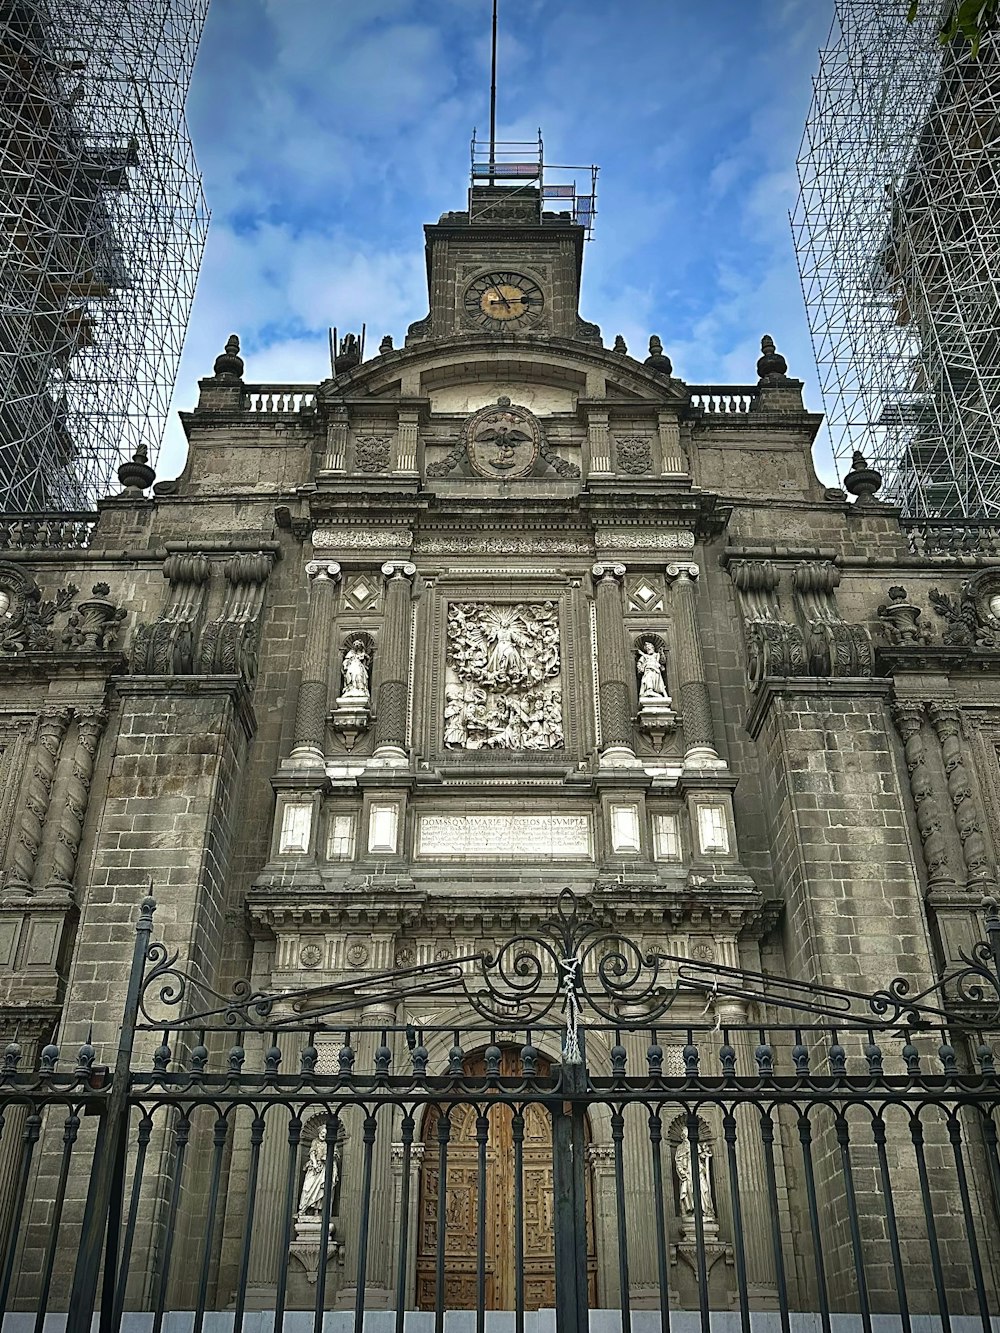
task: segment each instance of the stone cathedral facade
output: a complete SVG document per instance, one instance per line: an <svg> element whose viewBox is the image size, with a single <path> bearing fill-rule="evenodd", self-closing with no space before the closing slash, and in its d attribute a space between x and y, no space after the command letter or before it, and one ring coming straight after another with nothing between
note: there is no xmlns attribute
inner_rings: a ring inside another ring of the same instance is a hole
<svg viewBox="0 0 1000 1333"><path fill-rule="evenodd" d="M768 337L746 386L692 386L677 376L657 337L636 356L579 315L584 231L566 215L542 213L537 191L474 188L477 206L426 227L429 314L363 362L352 338L339 348L335 376L317 385L254 385L232 338L184 419L190 454L179 478L156 482L142 458L122 467L123 490L87 515L0 521L0 1025L27 1050L52 1039L113 1050L137 905L152 885L159 933L220 993L242 979L272 990L314 986L490 947L549 912L567 884L598 906L610 924L679 955L872 991L900 972L925 985L981 935L980 901L994 886L1000 783L1000 550L991 530L907 524L877 498L879 479L859 457L843 492L819 484L810 457L819 423ZM600 1229L600 1197L611 1159L596 1127L590 1150L595 1204L594 1299L613 1305L616 1275ZM266 1306L276 1239L261 1232L250 1281ZM347 1212L358 1168L345 1144L336 1207ZM373 1249L368 1284L389 1294L392 1255ZM750 1253L754 1289L768 1290L766 1255ZM388 1161L381 1188L389 1212L399 1184ZM421 1252L415 1253L412 1299L421 1304ZM330 1299L352 1282L350 1253ZM308 1251L305 1183L299 1249ZM532 1299L551 1300L544 1271ZM634 1263L637 1291L653 1278Z"/></svg>

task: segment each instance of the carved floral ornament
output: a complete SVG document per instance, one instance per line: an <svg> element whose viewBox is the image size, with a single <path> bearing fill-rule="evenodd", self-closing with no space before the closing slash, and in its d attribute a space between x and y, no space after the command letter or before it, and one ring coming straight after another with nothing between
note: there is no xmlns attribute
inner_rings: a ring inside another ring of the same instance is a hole
<svg viewBox="0 0 1000 1333"><path fill-rule="evenodd" d="M936 613L947 622L943 635L945 645L974 647L994 650L1000 648L1000 569L989 568L964 583L957 597L942 593L937 588L930 590L929 599Z"/></svg>
<svg viewBox="0 0 1000 1333"><path fill-rule="evenodd" d="M53 652L60 648L82 651L111 651L126 612L111 601L109 584L95 583L90 597L82 600L72 609L78 588L71 584L57 590L51 599L43 599L37 583L18 566L0 562L0 655L12 656L28 652ZM55 627L56 618L72 610L60 633Z"/></svg>

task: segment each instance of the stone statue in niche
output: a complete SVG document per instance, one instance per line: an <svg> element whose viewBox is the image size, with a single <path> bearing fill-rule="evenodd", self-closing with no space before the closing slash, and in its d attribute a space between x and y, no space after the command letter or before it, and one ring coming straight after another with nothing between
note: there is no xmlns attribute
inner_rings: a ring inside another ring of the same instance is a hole
<svg viewBox="0 0 1000 1333"><path fill-rule="evenodd" d="M685 1136L677 1145L674 1155L674 1164L679 1184L679 1198L682 1220L694 1219L695 1213L695 1195L692 1166L691 1144ZM711 1189L711 1148L707 1142L698 1140L698 1174L701 1210L704 1220L713 1219L715 1215Z"/></svg>
<svg viewBox="0 0 1000 1333"><path fill-rule="evenodd" d="M444 744L451 749L547 750L564 747L558 614L555 602L510 604L454 603L448 607L447 677L444 712Z"/></svg>
<svg viewBox="0 0 1000 1333"><path fill-rule="evenodd" d="M324 1202L328 1144L324 1136L318 1134L312 1142L306 1166L298 1207L299 1219L309 1214L321 1215ZM331 1189L335 1188L339 1177L339 1157L335 1149L331 1173Z"/></svg>
<svg viewBox="0 0 1000 1333"><path fill-rule="evenodd" d="M360 638L351 638L343 655L342 669L343 693L338 701L346 702L350 701L367 702L370 697L369 683L370 659L366 643Z"/></svg>
<svg viewBox="0 0 1000 1333"><path fill-rule="evenodd" d="M652 641L647 639L641 642L637 653L636 668L639 679L639 697L640 705L648 701L669 701L663 673L663 662L660 651Z"/></svg>

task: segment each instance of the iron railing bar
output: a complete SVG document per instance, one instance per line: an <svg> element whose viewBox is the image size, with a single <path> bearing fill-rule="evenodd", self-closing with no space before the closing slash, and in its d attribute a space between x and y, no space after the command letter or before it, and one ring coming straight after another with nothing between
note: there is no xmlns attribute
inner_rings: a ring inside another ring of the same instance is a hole
<svg viewBox="0 0 1000 1333"><path fill-rule="evenodd" d="M953 1151L965 1226L965 1231L969 1246L978 1306L984 1333L993 1333L988 1297L986 1292L979 1248L977 1241L971 1200L962 1146L961 1124L953 1113L948 1118L948 1131Z"/></svg>
<svg viewBox="0 0 1000 1333"><path fill-rule="evenodd" d="M486 1292L486 1201L487 1179L487 1151L490 1122L489 1115L480 1108L476 1125L477 1155L477 1214L476 1223L477 1231L476 1264L476 1333L484 1333L485 1327Z"/></svg>
<svg viewBox="0 0 1000 1333"><path fill-rule="evenodd" d="M438 1206L435 1266L435 1298L434 1321L435 1333L444 1333L445 1261L447 1200L447 1161L451 1124L449 1115L440 1115L437 1123L438 1145ZM357 1327L354 1333L362 1333Z"/></svg>
<svg viewBox="0 0 1000 1333"><path fill-rule="evenodd" d="M627 1224L625 1210L625 1194L623 1154L624 1118L620 1109L611 1114L611 1128L614 1157L618 1259L622 1329L622 1333L631 1333L630 1285L628 1255Z"/></svg>
<svg viewBox="0 0 1000 1333"><path fill-rule="evenodd" d="M211 1263L213 1255L212 1242L215 1229L224 1152L228 1135L229 1121L225 1116L220 1114L215 1123L213 1138L213 1156L209 1195L205 1224L202 1261L192 1333L202 1333L207 1297Z"/></svg>
<svg viewBox="0 0 1000 1333"><path fill-rule="evenodd" d="M139 1204L146 1156L153 1128L153 1119L145 1113L137 1126L136 1155L131 1194L119 1262L112 1322L112 1327L120 1328L124 1307L131 1256L137 1222Z"/></svg>
<svg viewBox="0 0 1000 1333"><path fill-rule="evenodd" d="M26 1117L22 1130L22 1143L20 1167L18 1174L16 1201L9 1223L10 1228L3 1272L3 1279L0 1285L0 1323L2 1323L7 1307L13 1276L16 1253L21 1240L21 1223L27 1194L32 1156L40 1134L41 1120L37 1108L33 1107L31 1113Z"/></svg>
<svg viewBox="0 0 1000 1333"><path fill-rule="evenodd" d="M514 1224L515 1256L515 1333L524 1333L525 1314L524 1265L525 1261L524 1250L523 1148L525 1123L522 1109L516 1108L512 1117L512 1134L514 1157Z"/></svg>
<svg viewBox="0 0 1000 1333"><path fill-rule="evenodd" d="M49 1229L50 1233L40 1285L34 1329L34 1333L43 1333L49 1294L58 1245L58 1234L61 1222L72 1156L80 1125L80 1118L74 1111L66 1119L64 1126L63 1148Z"/></svg>
<svg viewBox="0 0 1000 1333"><path fill-rule="evenodd" d="M839 1147L841 1167L844 1183L860 1314L865 1333L872 1333L872 1319L863 1252L863 1244L860 1233L857 1200L850 1154L850 1144L849 1127L843 1108L839 1108L835 1120L835 1130Z"/></svg>
<svg viewBox="0 0 1000 1333"><path fill-rule="evenodd" d="M881 1113L872 1120L873 1133L879 1165L881 1191L885 1206L888 1236L892 1258L894 1280L900 1306L899 1312L903 1333L913 1333L906 1291L905 1271L902 1261L899 1235L889 1167L886 1149L886 1127Z"/></svg>
<svg viewBox="0 0 1000 1333"><path fill-rule="evenodd" d="M742 1206L737 1155L737 1123L731 1109L727 1107L723 1116L723 1136L726 1144L732 1214L733 1240L742 1333L751 1333L751 1327Z"/></svg>
<svg viewBox="0 0 1000 1333"><path fill-rule="evenodd" d="M777 1185L774 1150L774 1123L769 1109L760 1109L761 1140L763 1151L771 1227L772 1254L774 1261L779 1315L783 1333L791 1332L787 1284L781 1236L781 1217Z"/></svg>
<svg viewBox="0 0 1000 1333"><path fill-rule="evenodd" d="M831 1333L831 1316L826 1278L822 1238L811 1144L812 1140L812 1128L807 1115L803 1113L798 1116L798 1127L810 1225L820 1318L825 1333Z"/></svg>
<svg viewBox="0 0 1000 1333"><path fill-rule="evenodd" d="M245 1222L238 1280L235 1295L233 1333L242 1333L252 1242L255 1217L261 1150L267 1122L258 1107L254 1107L255 1115L251 1126L250 1151Z"/></svg>
<svg viewBox="0 0 1000 1333"><path fill-rule="evenodd" d="M291 1114L288 1125L288 1151L284 1202L278 1264L278 1274L275 1297L275 1310L273 1328L274 1333L282 1333L284 1324L290 1249L298 1180L302 1122L299 1114Z"/></svg>
<svg viewBox="0 0 1000 1333"><path fill-rule="evenodd" d="M324 1186L317 1268L313 1327L314 1333L322 1333L324 1319L330 1232L333 1198L333 1173L336 1162L336 1147L339 1130L339 1119L337 1114L328 1114L324 1128L326 1147L326 1156L324 1164Z"/></svg>
<svg viewBox="0 0 1000 1333"><path fill-rule="evenodd" d="M665 1217L662 1154L662 1123L658 1111L649 1114L649 1129L652 1166L657 1249L657 1266L661 1333L670 1333L670 1294L668 1272L668 1242Z"/></svg>
<svg viewBox="0 0 1000 1333"><path fill-rule="evenodd" d="M711 1333L711 1318L708 1285L707 1257L705 1245L704 1202L702 1196L700 1162L700 1132L698 1118L694 1111L689 1109L686 1120L686 1131L689 1145L691 1182L694 1198L694 1210L696 1249L696 1265L699 1295L699 1312L702 1333Z"/></svg>
<svg viewBox="0 0 1000 1333"><path fill-rule="evenodd" d="M362 1200L358 1245L358 1263L356 1285L354 1320L354 1333L362 1333L367 1279L368 1242L370 1222L374 1145L377 1133L377 1117L370 1109L364 1121L363 1136Z"/></svg>
<svg viewBox="0 0 1000 1333"><path fill-rule="evenodd" d="M930 1252L932 1273L943 1333L951 1333L951 1323L946 1294L939 1246L927 1171L923 1140L923 1128L917 1112L911 1111L910 1129L917 1166L921 1197Z"/></svg>
<svg viewBox="0 0 1000 1333"><path fill-rule="evenodd" d="M173 1246L177 1228L177 1214L179 1206L183 1173L191 1125L188 1116L182 1112L174 1128L175 1149L174 1173L165 1226L165 1238L162 1265L159 1277L152 1333L161 1333L170 1274Z"/></svg>
<svg viewBox="0 0 1000 1333"><path fill-rule="evenodd" d="M408 1111L404 1116L401 1129L403 1150L402 1166L399 1243L396 1292L395 1333L404 1333L405 1312L407 1289L407 1270L409 1231L410 1187L411 1156L414 1133L414 1118Z"/></svg>

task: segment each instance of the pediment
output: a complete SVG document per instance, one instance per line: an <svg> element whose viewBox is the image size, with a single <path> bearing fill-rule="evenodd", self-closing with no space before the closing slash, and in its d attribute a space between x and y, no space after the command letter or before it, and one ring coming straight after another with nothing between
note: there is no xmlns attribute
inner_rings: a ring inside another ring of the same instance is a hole
<svg viewBox="0 0 1000 1333"><path fill-rule="evenodd" d="M434 344L389 351L319 386L318 400L420 398L429 401L431 413L468 414L506 395L542 415L575 412L579 398L669 403L686 401L687 393L683 383L653 372L640 363L602 348L593 348L567 340L535 339L499 344L491 339L436 339Z"/></svg>

